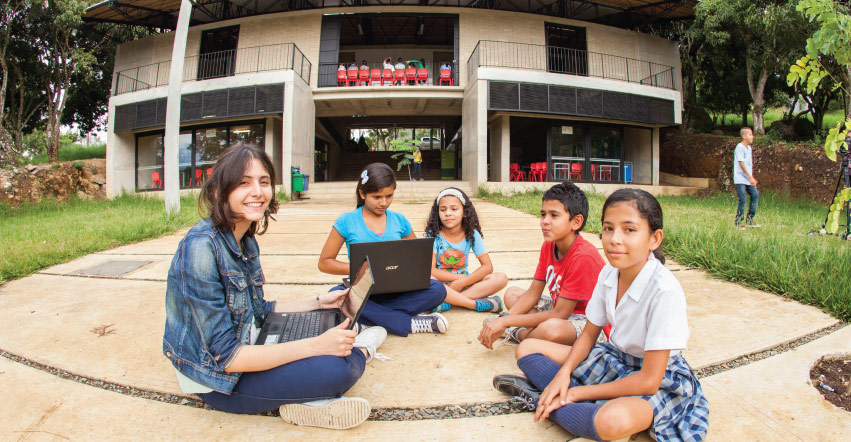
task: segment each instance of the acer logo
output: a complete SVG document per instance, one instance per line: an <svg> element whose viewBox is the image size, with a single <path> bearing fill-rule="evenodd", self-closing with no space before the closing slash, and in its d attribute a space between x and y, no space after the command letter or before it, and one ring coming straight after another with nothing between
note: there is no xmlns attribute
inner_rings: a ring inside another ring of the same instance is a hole
<svg viewBox="0 0 851 442"><path fill-rule="evenodd" d="M398 268L398 265L394 266L388 266L384 269L387 270L394 270Z"/></svg>

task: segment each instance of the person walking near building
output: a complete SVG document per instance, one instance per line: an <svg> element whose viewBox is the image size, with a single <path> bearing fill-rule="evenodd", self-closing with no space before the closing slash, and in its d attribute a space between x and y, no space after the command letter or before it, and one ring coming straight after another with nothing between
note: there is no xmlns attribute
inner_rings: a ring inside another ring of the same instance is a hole
<svg viewBox="0 0 851 442"><path fill-rule="evenodd" d="M754 221L757 208L759 195L757 188L758 181L753 177L753 169L752 144L754 137L751 127L743 127L740 131L742 141L736 146L734 155L733 176L733 181L736 188L738 200L738 204L735 222L736 228L742 229L746 226L751 227L760 227ZM747 196L750 198L747 215L744 215Z"/></svg>
<svg viewBox="0 0 851 442"><path fill-rule="evenodd" d="M420 181L423 181L421 168L422 164L422 154L418 146L413 153L413 161L414 169L412 174L412 178L416 179L417 175Z"/></svg>

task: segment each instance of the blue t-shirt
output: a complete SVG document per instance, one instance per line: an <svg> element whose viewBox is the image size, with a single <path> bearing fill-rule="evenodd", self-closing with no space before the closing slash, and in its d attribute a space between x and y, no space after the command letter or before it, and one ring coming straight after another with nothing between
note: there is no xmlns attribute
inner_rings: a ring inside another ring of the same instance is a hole
<svg viewBox="0 0 851 442"><path fill-rule="evenodd" d="M348 256L350 253L349 246L353 243L398 240L410 235L412 231L412 226L405 216L400 213L394 212L390 210L386 210L386 223L384 232L380 235L374 232L367 227L363 218L363 206L352 211L346 212L340 215L335 221L333 226L337 231L345 240Z"/></svg>
<svg viewBox="0 0 851 442"><path fill-rule="evenodd" d="M487 252L482 237L478 231L474 229L474 242L472 245L466 237L460 242L456 243L452 243L446 239L443 235L438 232L434 242L434 246L433 250L436 255L436 268L459 274L469 275L467 258L471 249L476 257L480 256Z"/></svg>
<svg viewBox="0 0 851 442"><path fill-rule="evenodd" d="M734 160L734 169L733 178L734 184L744 184L749 185L751 184L747 174L743 171L739 162L744 162L745 167L751 175L753 175L752 156L752 148L749 146L744 146L741 142L735 147Z"/></svg>

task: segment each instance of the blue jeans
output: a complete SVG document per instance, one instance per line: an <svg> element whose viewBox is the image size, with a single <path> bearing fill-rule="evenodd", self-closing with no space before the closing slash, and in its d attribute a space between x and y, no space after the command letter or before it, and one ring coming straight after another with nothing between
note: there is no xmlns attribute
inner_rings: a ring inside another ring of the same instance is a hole
<svg viewBox="0 0 851 442"><path fill-rule="evenodd" d="M445 286L439 281L431 279L429 288L409 292L375 295L370 297L363 309L359 322L371 326L376 325L384 327L390 333L404 337L410 333L412 316L425 312L429 312L444 301L446 294ZM330 290L341 290L345 286L339 285Z"/></svg>
<svg viewBox="0 0 851 442"><path fill-rule="evenodd" d="M756 213L759 196L757 188L754 186L743 184L735 184L738 200L738 205L736 217L736 223L739 224L743 221L743 217L747 194L750 198L750 202L746 220L752 221Z"/></svg>
<svg viewBox="0 0 851 442"><path fill-rule="evenodd" d="M419 179L422 179L421 163L417 162L414 162L414 169L412 175L412 177L419 176Z"/></svg>
<svg viewBox="0 0 851 442"><path fill-rule="evenodd" d="M216 392L198 394L199 397L215 409L232 413L253 414L271 411L285 404L306 402L314 400L340 397L355 384L363 374L366 362L363 352L354 348L352 353L347 357L319 356L299 360L265 371L243 373L230 395Z"/></svg>

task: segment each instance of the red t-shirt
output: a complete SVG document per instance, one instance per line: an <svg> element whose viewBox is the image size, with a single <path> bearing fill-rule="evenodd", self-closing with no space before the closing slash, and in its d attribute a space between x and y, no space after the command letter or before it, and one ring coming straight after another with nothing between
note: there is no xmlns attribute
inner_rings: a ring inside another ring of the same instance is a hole
<svg viewBox="0 0 851 442"><path fill-rule="evenodd" d="M538 266L533 278L545 282L545 290L548 290L553 302L554 308L559 298L577 301L573 313L584 314L587 303L591 297L598 278L599 273L605 264L595 246L585 240L579 234L566 255L560 260L556 259L556 247L554 242L544 242L541 248Z"/></svg>

